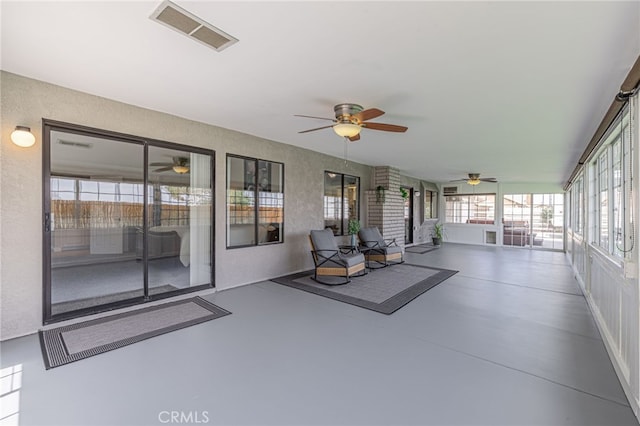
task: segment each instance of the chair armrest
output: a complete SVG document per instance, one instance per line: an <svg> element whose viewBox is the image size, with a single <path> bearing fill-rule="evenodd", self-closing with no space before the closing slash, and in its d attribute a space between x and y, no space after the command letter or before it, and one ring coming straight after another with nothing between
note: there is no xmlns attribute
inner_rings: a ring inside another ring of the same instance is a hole
<svg viewBox="0 0 640 426"><path fill-rule="evenodd" d="M312 256L316 267L320 266L329 261L334 261L333 257L339 259L339 250L311 250Z"/></svg>
<svg viewBox="0 0 640 426"><path fill-rule="evenodd" d="M394 239L385 240L386 245L389 246L398 246L397 241L396 243L396 238L392 238Z"/></svg>

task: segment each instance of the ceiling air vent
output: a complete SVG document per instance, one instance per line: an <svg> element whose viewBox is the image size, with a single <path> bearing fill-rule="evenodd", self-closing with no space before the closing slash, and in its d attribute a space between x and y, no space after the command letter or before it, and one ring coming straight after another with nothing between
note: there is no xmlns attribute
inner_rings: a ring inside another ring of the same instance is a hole
<svg viewBox="0 0 640 426"><path fill-rule="evenodd" d="M447 187L443 187L443 193L444 195L457 194L458 188L457 186L449 186Z"/></svg>
<svg viewBox="0 0 640 426"><path fill-rule="evenodd" d="M166 0L158 7L149 18L156 21L197 41L210 47L219 52L237 42L239 40L194 15L171 2Z"/></svg>

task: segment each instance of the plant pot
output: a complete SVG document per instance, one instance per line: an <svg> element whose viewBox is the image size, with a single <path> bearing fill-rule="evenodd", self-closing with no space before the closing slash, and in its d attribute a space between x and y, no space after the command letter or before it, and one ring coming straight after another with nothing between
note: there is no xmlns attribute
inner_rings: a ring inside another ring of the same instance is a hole
<svg viewBox="0 0 640 426"><path fill-rule="evenodd" d="M440 246L442 242L442 238L432 237L432 241L434 246Z"/></svg>

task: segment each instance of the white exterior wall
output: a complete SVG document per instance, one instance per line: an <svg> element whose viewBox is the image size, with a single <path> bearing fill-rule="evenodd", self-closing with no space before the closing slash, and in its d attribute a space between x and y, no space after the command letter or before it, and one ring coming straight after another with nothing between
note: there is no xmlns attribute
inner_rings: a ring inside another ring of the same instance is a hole
<svg viewBox="0 0 640 426"><path fill-rule="evenodd" d="M444 223L445 229L445 241L466 244L476 244L481 245L488 244L486 237L488 232L495 232L496 238L496 243L490 245L502 245L503 238L502 233L501 219L503 215L503 210L502 202L504 194L524 194L535 193L540 194L559 193L563 193L562 185L527 183L493 183L483 182L478 185L473 187L465 183L456 184L446 183L439 184L438 214L441 223ZM456 186L458 189L457 193L462 195L483 194L496 194L495 207L495 224L466 224L446 223L445 218L445 201L442 188Z"/></svg>

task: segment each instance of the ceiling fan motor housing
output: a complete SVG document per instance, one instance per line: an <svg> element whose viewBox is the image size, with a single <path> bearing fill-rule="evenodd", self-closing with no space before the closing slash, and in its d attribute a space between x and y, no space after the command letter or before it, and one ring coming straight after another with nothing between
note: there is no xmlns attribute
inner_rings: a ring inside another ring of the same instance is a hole
<svg viewBox="0 0 640 426"><path fill-rule="evenodd" d="M350 117L363 111L363 107L360 105L348 103L342 103L334 106L334 110L336 119L340 122L345 122L349 123L353 122L358 125L356 118L352 119Z"/></svg>

